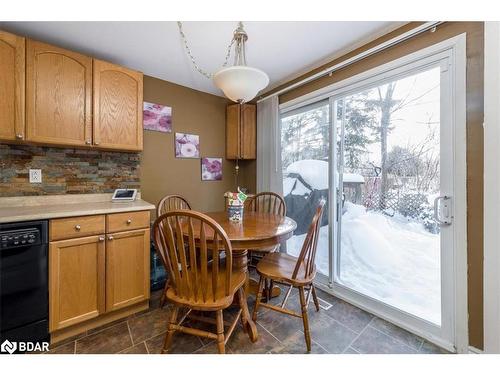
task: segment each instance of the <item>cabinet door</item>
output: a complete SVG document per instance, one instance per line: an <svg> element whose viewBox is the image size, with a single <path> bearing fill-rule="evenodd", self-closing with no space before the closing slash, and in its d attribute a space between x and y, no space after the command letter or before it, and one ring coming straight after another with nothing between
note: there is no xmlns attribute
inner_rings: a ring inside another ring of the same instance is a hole
<svg viewBox="0 0 500 375"><path fill-rule="evenodd" d="M25 135L25 39L21 37L5 32L0 31L0 129L0 139L5 140L22 140Z"/></svg>
<svg viewBox="0 0 500 375"><path fill-rule="evenodd" d="M91 112L92 58L67 50L31 40L27 41L27 80L26 84L27 96L27 104L26 108L27 118L27 140L45 144L53 144L73 146L91 145L92 121Z"/></svg>
<svg viewBox="0 0 500 375"><path fill-rule="evenodd" d="M99 60L94 60L94 145L104 148L123 150L143 150L143 126L142 122L143 100L143 77L142 73Z"/></svg>
<svg viewBox="0 0 500 375"><path fill-rule="evenodd" d="M234 104L232 105L228 105L226 111L226 159L233 160L240 158L240 109L238 104Z"/></svg>
<svg viewBox="0 0 500 375"><path fill-rule="evenodd" d="M240 143L240 159L256 159L256 105L245 104L241 106L241 111L240 132L241 136Z"/></svg>
<svg viewBox="0 0 500 375"><path fill-rule="evenodd" d="M106 311L113 311L140 302L149 298L150 270L150 229L135 230L107 235L106 246Z"/></svg>
<svg viewBox="0 0 500 375"><path fill-rule="evenodd" d="M80 322L88 320L97 316L105 311L105 245L104 236L95 236L52 242L50 243L49 258L49 299L50 303L49 320L50 332L70 326Z"/></svg>

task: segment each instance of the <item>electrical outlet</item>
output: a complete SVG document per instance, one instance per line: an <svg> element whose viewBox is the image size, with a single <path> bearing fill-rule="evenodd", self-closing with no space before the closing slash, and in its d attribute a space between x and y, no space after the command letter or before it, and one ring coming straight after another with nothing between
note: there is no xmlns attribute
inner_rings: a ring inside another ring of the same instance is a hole
<svg viewBox="0 0 500 375"><path fill-rule="evenodd" d="M42 170L40 169L29 169L29 182L32 183L42 183Z"/></svg>

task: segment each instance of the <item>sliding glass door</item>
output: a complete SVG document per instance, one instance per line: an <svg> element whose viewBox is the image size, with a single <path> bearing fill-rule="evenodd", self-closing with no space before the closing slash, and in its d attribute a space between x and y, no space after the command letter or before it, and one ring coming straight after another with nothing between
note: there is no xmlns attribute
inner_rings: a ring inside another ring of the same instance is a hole
<svg viewBox="0 0 500 375"><path fill-rule="evenodd" d="M328 197L329 206L325 211L318 246L316 264L321 275L320 280L336 294L385 318L391 320L451 349L455 341L456 273L456 235L454 198L456 178L465 175L463 163L459 169L455 163L464 158L456 149L455 103L452 78L453 56L449 49L388 66L345 81L323 95L321 100L309 99L306 105L294 104L281 112L281 140L283 175L283 188L288 214L298 222L298 228L294 236L287 244L287 251L296 256L299 252L315 208L321 197Z"/></svg>
<svg viewBox="0 0 500 375"><path fill-rule="evenodd" d="M329 101L325 100L289 112L281 117L281 137L283 188L283 193L287 208L287 215L297 221L297 228L293 236L286 244L287 252L295 256L299 254L313 216L320 199L328 199L329 193L329 162L330 110ZM323 216L320 238L318 242L316 264L318 271L325 276L329 275L330 264L329 225L328 214Z"/></svg>
<svg viewBox="0 0 500 375"><path fill-rule="evenodd" d="M355 291L434 324L441 325L441 228L435 217L434 203L441 195L440 170L442 153L440 149L441 103L440 92L441 70L439 65L426 70L355 92L336 100L337 123L340 128L338 154L338 190L339 213L337 222L336 267L335 281Z"/></svg>

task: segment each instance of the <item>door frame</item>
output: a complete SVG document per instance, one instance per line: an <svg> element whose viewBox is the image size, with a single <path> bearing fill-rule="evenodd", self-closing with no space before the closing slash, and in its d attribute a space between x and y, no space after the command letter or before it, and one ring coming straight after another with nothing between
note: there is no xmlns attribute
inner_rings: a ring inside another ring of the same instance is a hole
<svg viewBox="0 0 500 375"><path fill-rule="evenodd" d="M454 164L453 173L454 200L453 205L454 224L452 238L454 251L452 264L454 276L453 294L447 302L453 304L453 315L454 323L451 336L455 339L450 343L431 333L423 331L420 324L415 321L413 323L392 317L393 308L384 307L380 302L369 298L337 284L333 288L333 275L335 271L331 269L329 280L321 276L317 280L320 288L416 334L448 350L463 353L468 352L468 316L467 293L467 240L466 151L466 34L463 33L392 61L283 104L279 109L288 111L330 97L330 115L332 120L331 143L329 159L332 168L335 160L336 131L333 127L333 100L367 85L371 85L387 76L396 77L399 70L403 76L413 66L423 66L422 60L436 61L438 56L450 58L449 86L453 100L449 105L451 110L451 127ZM329 222L333 223L336 194L334 189L330 189ZM333 264L333 241L334 231L330 223L330 269ZM330 173L330 186L335 186L334 173Z"/></svg>
<svg viewBox="0 0 500 375"><path fill-rule="evenodd" d="M498 251L498 244L500 240L500 220L498 213L500 206L500 200L498 192L498 187L500 183L500 169L498 161L500 156L498 145L500 138L499 124L500 120L500 102L498 94L500 88L500 22L485 22L485 30L484 93L484 219L484 352L500 354L500 255Z"/></svg>

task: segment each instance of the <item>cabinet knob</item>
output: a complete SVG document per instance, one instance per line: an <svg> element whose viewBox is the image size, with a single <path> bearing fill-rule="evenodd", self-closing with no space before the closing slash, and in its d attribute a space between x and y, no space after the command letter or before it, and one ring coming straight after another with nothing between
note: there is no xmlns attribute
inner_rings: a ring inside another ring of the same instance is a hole
<svg viewBox="0 0 500 375"><path fill-rule="evenodd" d="M86 140L85 142L88 146L89 144L90 146L91 142L90 140Z"/></svg>
<svg viewBox="0 0 500 375"><path fill-rule="evenodd" d="M132 223L132 219L128 219L126 222L128 225Z"/></svg>
<svg viewBox="0 0 500 375"><path fill-rule="evenodd" d="M99 145L99 142L97 141L94 142L95 145Z"/></svg>
<svg viewBox="0 0 500 375"><path fill-rule="evenodd" d="M114 237L112 236L108 236L108 240L110 240L110 241L114 239Z"/></svg>
<svg viewBox="0 0 500 375"><path fill-rule="evenodd" d="M16 134L16 139L23 139L23 134Z"/></svg>
<svg viewBox="0 0 500 375"><path fill-rule="evenodd" d="M80 231L81 230L81 226L78 224L76 225L75 226L75 230Z"/></svg>
<svg viewBox="0 0 500 375"><path fill-rule="evenodd" d="M100 238L99 236L99 241L101 242L105 240L105 238L101 236Z"/></svg>

